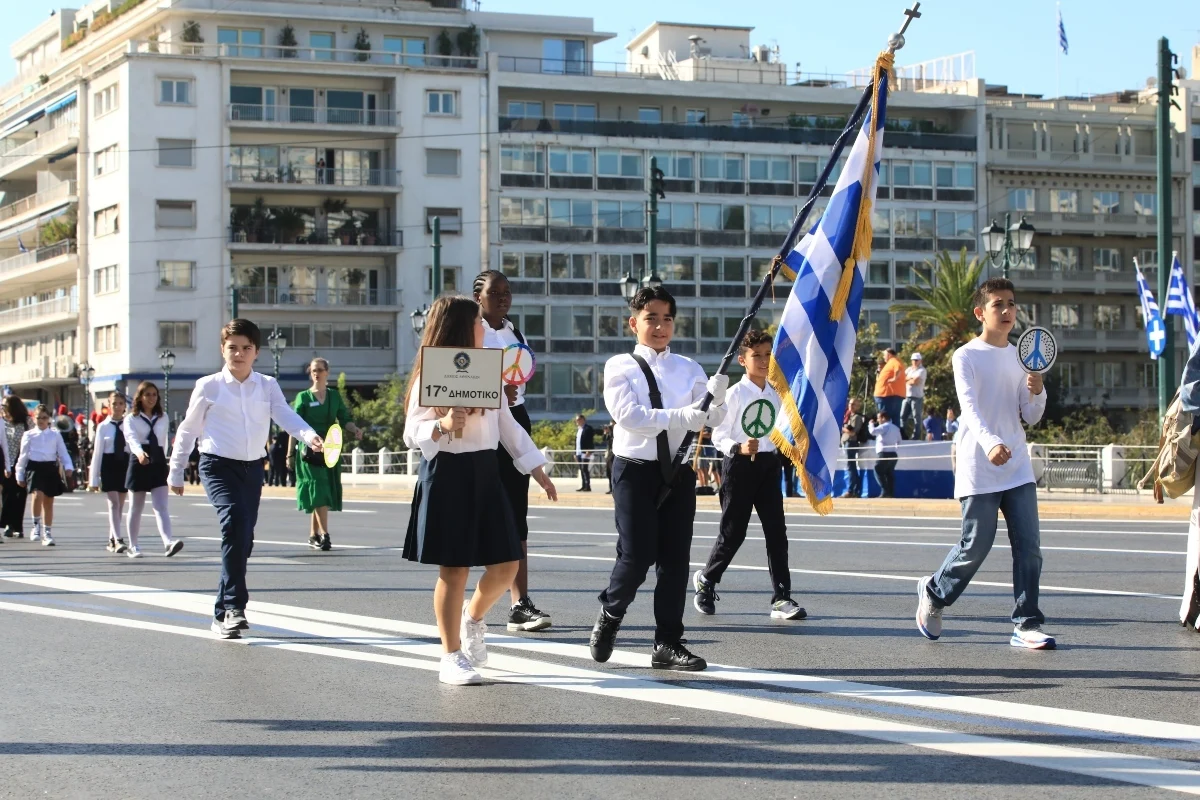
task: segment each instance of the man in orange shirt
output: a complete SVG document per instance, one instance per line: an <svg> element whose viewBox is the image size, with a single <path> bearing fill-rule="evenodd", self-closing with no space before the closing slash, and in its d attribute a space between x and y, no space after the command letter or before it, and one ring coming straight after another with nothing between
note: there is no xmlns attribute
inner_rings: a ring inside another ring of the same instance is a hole
<svg viewBox="0 0 1200 800"><path fill-rule="evenodd" d="M874 394L877 410L887 412L890 419L896 420L900 418L901 409L906 390L905 368L894 349L888 348L883 353L874 390Z"/></svg>

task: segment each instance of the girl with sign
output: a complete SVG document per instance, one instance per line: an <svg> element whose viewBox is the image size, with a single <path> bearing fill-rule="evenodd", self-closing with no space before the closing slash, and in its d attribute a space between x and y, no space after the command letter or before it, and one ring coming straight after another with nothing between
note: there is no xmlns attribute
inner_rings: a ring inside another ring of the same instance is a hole
<svg viewBox="0 0 1200 800"><path fill-rule="evenodd" d="M487 665L484 615L511 586L524 553L508 496L502 485L497 448L501 443L512 456L517 470L531 475L553 500L557 500L556 488L543 471L544 458L506 404L497 411L478 409L421 407L420 383L421 348L412 369L406 400L405 442L410 448L419 449L422 456L403 553L407 560L440 566L434 594L434 608L444 652L438 680L451 684L477 684L483 680L475 668ZM477 304L469 298L449 296L436 299L428 313L421 347L483 348L486 327ZM470 599L463 601L470 567L487 567Z"/></svg>
<svg viewBox="0 0 1200 800"><path fill-rule="evenodd" d="M473 293L482 310L485 334L485 347L504 349L502 378L509 408L514 419L527 434L531 432L531 423L525 404L525 389L536 368L535 358L523 335L507 317L513 303L510 283L504 274L494 269L479 273L473 283ZM500 446L496 451L500 466L500 477L514 514L514 519L522 548L522 555L511 589L511 604L507 626L508 631L538 631L551 627L551 617L534 606L529 596L527 546L529 476L517 469L507 450Z"/></svg>
<svg viewBox="0 0 1200 800"><path fill-rule="evenodd" d="M140 558L142 554L138 546L138 535L147 492L150 496L159 534L164 544L164 554L170 558L183 548L183 540L173 540L168 505L169 491L167 487L168 465L164 445L169 441L168 422L162 408L158 389L152 382L142 381L135 392L133 414L125 418L122 430L132 456L129 460L125 486L132 494L127 525L130 540L127 555L131 558Z"/></svg>
<svg viewBox="0 0 1200 800"><path fill-rule="evenodd" d="M792 600L782 485L782 457L769 437L780 406L780 397L767 381L772 349L772 338L764 332L751 330L744 338L737 360L747 371L742 380L728 390L726 402L729 412L713 433L713 444L723 456L723 481L720 488L721 516L719 533L705 568L693 574L694 606L702 615L715 614L716 587L745 539L752 510L757 510L763 528L773 593L769 614L772 619L795 620L806 618L806 611Z"/></svg>
<svg viewBox="0 0 1200 800"><path fill-rule="evenodd" d="M126 478L130 453L122 428L126 410L125 396L115 390L109 397L111 414L98 424L89 477L90 487L105 494L108 506L109 524L108 552L118 554L127 553L128 547L121 534L123 511L127 493Z"/></svg>
<svg viewBox="0 0 1200 800"><path fill-rule="evenodd" d="M328 519L329 510L342 511L342 495L340 462L328 468L324 454L300 445L300 459L296 463L297 442L293 439L288 442L287 469L296 468L297 509L310 515L309 547L325 551L331 550ZM362 439L362 431L350 421L349 414L343 399L336 388L328 387L329 363L325 358L314 358L305 369L312 380L312 387L299 393L293 404L293 410L313 429L320 432L330 431L334 425L343 427L358 439ZM325 435L325 444L330 445L330 437Z"/></svg>

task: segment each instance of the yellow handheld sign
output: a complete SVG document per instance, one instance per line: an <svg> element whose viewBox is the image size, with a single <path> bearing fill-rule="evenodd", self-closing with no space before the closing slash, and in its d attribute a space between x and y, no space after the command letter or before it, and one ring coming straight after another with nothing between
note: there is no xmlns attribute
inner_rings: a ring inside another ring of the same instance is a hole
<svg viewBox="0 0 1200 800"><path fill-rule="evenodd" d="M343 433L340 424L334 423L329 429L324 439L323 451L326 468L333 469L339 466L342 451Z"/></svg>

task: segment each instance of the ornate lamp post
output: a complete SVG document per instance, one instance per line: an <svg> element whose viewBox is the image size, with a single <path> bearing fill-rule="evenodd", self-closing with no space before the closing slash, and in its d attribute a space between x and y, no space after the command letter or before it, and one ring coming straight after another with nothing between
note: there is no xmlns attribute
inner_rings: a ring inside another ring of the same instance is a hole
<svg viewBox="0 0 1200 800"><path fill-rule="evenodd" d="M160 365L162 369L164 377L164 384L162 396L162 402L165 416L170 420L169 407L169 385L170 375L173 370L175 363L175 354L169 350L164 350L160 355Z"/></svg>
<svg viewBox="0 0 1200 800"><path fill-rule="evenodd" d="M287 340L286 335L280 332L276 326L268 337L268 346L273 358L273 375L276 380L279 380L280 365L280 361L287 345Z"/></svg>
<svg viewBox="0 0 1200 800"><path fill-rule="evenodd" d="M93 400L90 391L90 385L94 379L95 369L89 363L85 362L79 365L79 373L80 381L84 388L85 394L85 401L87 422L85 426L85 432L89 442L91 439Z"/></svg>
<svg viewBox="0 0 1200 800"><path fill-rule="evenodd" d="M422 334L426 323L427 310L424 306L411 312L410 319L413 331L419 336Z"/></svg>
<svg viewBox="0 0 1200 800"><path fill-rule="evenodd" d="M981 231L985 251L990 264L1001 268L1003 278L1008 279L1010 268L1020 262L1032 248L1035 229L1022 215L1019 223L1011 224L1011 213L1005 213L1005 225L1002 229L994 219L990 225Z"/></svg>

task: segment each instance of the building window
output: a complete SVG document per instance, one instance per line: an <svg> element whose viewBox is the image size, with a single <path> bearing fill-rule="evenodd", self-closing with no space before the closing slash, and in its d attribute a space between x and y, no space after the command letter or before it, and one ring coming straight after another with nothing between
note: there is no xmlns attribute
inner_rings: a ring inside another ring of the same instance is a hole
<svg viewBox="0 0 1200 800"><path fill-rule="evenodd" d="M1134 193L1134 212L1136 215L1149 216L1155 216L1157 213L1157 195L1153 193Z"/></svg>
<svg viewBox="0 0 1200 800"><path fill-rule="evenodd" d="M507 108L507 116L518 118L526 118L539 119L543 118L543 103L536 101L508 101Z"/></svg>
<svg viewBox="0 0 1200 800"><path fill-rule="evenodd" d="M640 276L644 273L646 255L641 253L635 254L600 254L598 258L598 280L603 281L613 281L622 279L626 275ZM627 309L625 317L629 316Z"/></svg>
<svg viewBox="0 0 1200 800"><path fill-rule="evenodd" d="M660 107L640 107L638 111L638 122L643 123L657 124L662 122L662 111Z"/></svg>
<svg viewBox="0 0 1200 800"><path fill-rule="evenodd" d="M178 201L158 200L156 206L156 228L196 228L196 212L195 201Z"/></svg>
<svg viewBox="0 0 1200 800"><path fill-rule="evenodd" d="M686 152L657 152L650 154L657 159L657 166L663 173L665 178L684 180L691 180L695 178L695 154Z"/></svg>
<svg viewBox="0 0 1200 800"><path fill-rule="evenodd" d="M1120 205L1120 196L1119 192L1107 191L1097 191L1093 193L1093 213L1101 215L1111 215L1119 213Z"/></svg>
<svg viewBox="0 0 1200 800"><path fill-rule="evenodd" d="M110 294L119 290L119 266L113 265L96 269L94 273L94 295Z"/></svg>
<svg viewBox="0 0 1200 800"><path fill-rule="evenodd" d="M1081 373L1080 364L1072 362L1058 362L1057 366L1057 370L1061 387L1063 391L1072 391L1080 387L1081 383L1080 377Z"/></svg>
<svg viewBox="0 0 1200 800"><path fill-rule="evenodd" d="M644 177L642 151L619 150L612 149L602 149L597 151L597 174L601 176Z"/></svg>
<svg viewBox="0 0 1200 800"><path fill-rule="evenodd" d="M93 350L98 353L113 352L119 350L119 327L116 323L111 325L101 326L94 329L94 335Z"/></svg>
<svg viewBox="0 0 1200 800"><path fill-rule="evenodd" d="M685 124L692 125L699 125L706 124L708 114L706 109L686 109L685 114Z"/></svg>
<svg viewBox="0 0 1200 800"><path fill-rule="evenodd" d="M168 321L159 321L158 326L158 347L186 349L194 348L193 339L194 322Z"/></svg>
<svg viewBox="0 0 1200 800"><path fill-rule="evenodd" d="M428 115L437 116L457 116L457 93L452 91L439 91L433 90L426 93L427 100L426 111Z"/></svg>
<svg viewBox="0 0 1200 800"><path fill-rule="evenodd" d="M691 231L696 229L696 206L692 203L659 203L658 228L664 230L676 230Z"/></svg>
<svg viewBox="0 0 1200 800"><path fill-rule="evenodd" d="M596 106L592 104L554 103L552 107L554 120L593 121L596 119Z"/></svg>
<svg viewBox="0 0 1200 800"><path fill-rule="evenodd" d="M218 28L218 43L229 57L262 58L262 46L264 42L264 32L259 29Z"/></svg>
<svg viewBox="0 0 1200 800"><path fill-rule="evenodd" d="M549 203L549 225L554 226L565 226L581 228L593 228L593 201L587 200L551 199Z"/></svg>
<svg viewBox="0 0 1200 800"><path fill-rule="evenodd" d="M1080 269L1079 249L1074 247L1050 247L1050 261L1052 270L1060 272L1078 272Z"/></svg>
<svg viewBox="0 0 1200 800"><path fill-rule="evenodd" d="M332 52L335 47L335 34L331 32L322 32L314 31L309 33L309 46L313 50L312 57L314 61L333 61L335 54Z"/></svg>
<svg viewBox="0 0 1200 800"><path fill-rule="evenodd" d="M704 153L700 155L700 179L705 180L716 180L739 181L745 180L743 155L739 154Z"/></svg>
<svg viewBox="0 0 1200 800"><path fill-rule="evenodd" d="M1008 192L1008 210L1032 213L1035 211L1035 190L1031 189L1010 189ZM899 185L898 171L896 181Z"/></svg>
<svg viewBox="0 0 1200 800"><path fill-rule="evenodd" d="M733 111L731 115L731 122L733 127L750 127L752 124L752 118L748 113L739 111Z"/></svg>
<svg viewBox="0 0 1200 800"><path fill-rule="evenodd" d="M113 205L97 211L93 215L94 224L93 229L96 238L119 232L119 205Z"/></svg>
<svg viewBox="0 0 1200 800"><path fill-rule="evenodd" d="M457 293L459 290L459 278L461 270L459 267L442 267L442 284L441 288L444 293ZM425 291L432 291L432 277L433 273L432 266L426 268L425 273Z"/></svg>
<svg viewBox="0 0 1200 800"><path fill-rule="evenodd" d="M589 176L593 175L593 151L589 149L583 149L552 147L548 151L549 170L551 174L559 174ZM502 148L502 171L504 168L504 148ZM537 171L541 171L540 166Z"/></svg>
<svg viewBox="0 0 1200 800"><path fill-rule="evenodd" d="M583 253L566 254L562 253L551 253L550 258L550 276L551 280L576 281L586 281L590 284L593 280L592 255Z"/></svg>
<svg viewBox="0 0 1200 800"><path fill-rule="evenodd" d="M520 226L539 227L546 225L546 215L545 200L538 198L519 199L515 198L501 197L499 214L501 226Z"/></svg>
<svg viewBox="0 0 1200 800"><path fill-rule="evenodd" d="M162 167L183 168L194 168L194 156L195 140L173 139L157 139L158 155L158 166Z"/></svg>
<svg viewBox="0 0 1200 800"><path fill-rule="evenodd" d="M1151 362L1142 362L1138 364L1138 385L1143 388L1150 389L1157 389L1158 383L1158 364Z"/></svg>
<svg viewBox="0 0 1200 800"><path fill-rule="evenodd" d="M699 204L698 211L699 229L709 231L745 231L745 206L738 205Z"/></svg>
<svg viewBox="0 0 1200 800"><path fill-rule="evenodd" d="M115 110L119 107L119 84L113 84L93 94L93 114L94 118L99 118Z"/></svg>
<svg viewBox="0 0 1200 800"><path fill-rule="evenodd" d="M539 174L544 173L544 151L539 147L531 145L501 145L500 166L501 172L514 173ZM439 151L444 152L456 153L459 151Z"/></svg>
<svg viewBox="0 0 1200 800"><path fill-rule="evenodd" d="M937 235L939 239L953 238L958 239L974 239L976 235L974 213L969 211L936 211Z"/></svg>
<svg viewBox="0 0 1200 800"><path fill-rule="evenodd" d="M815 157L798 157L796 163L796 169L797 181L803 185L809 185L815 183L818 176L818 159ZM881 169L881 185L886 185L883 172Z"/></svg>
<svg viewBox="0 0 1200 800"><path fill-rule="evenodd" d="M1152 270L1157 269L1158 261L1157 254L1157 250L1153 249L1139 249L1137 252L1137 264L1144 270Z"/></svg>
<svg viewBox="0 0 1200 800"><path fill-rule="evenodd" d="M544 253L520 252L503 252L501 256L501 268L504 274L511 278L540 280L545 278L545 257Z"/></svg>
<svg viewBox="0 0 1200 800"><path fill-rule="evenodd" d="M398 63L407 66L426 66L427 40L420 38L385 36L383 42L383 51L396 54ZM441 64L444 59L435 59L435 63Z"/></svg>
<svg viewBox="0 0 1200 800"><path fill-rule="evenodd" d="M1079 192L1076 190L1064 189L1055 189L1050 191L1050 212L1065 213L1078 213L1079 209Z"/></svg>
<svg viewBox="0 0 1200 800"><path fill-rule="evenodd" d="M594 309L589 306L575 306L553 305L550 310L550 336L555 339L565 338L594 339Z"/></svg>
<svg viewBox="0 0 1200 800"><path fill-rule="evenodd" d="M192 105L192 81L188 79L159 79L159 104Z"/></svg>
<svg viewBox="0 0 1200 800"><path fill-rule="evenodd" d="M1124 374L1123 364L1118 362L1100 362L1095 365L1096 373L1096 382L1099 387L1106 389L1113 389L1122 385Z"/></svg>
<svg viewBox="0 0 1200 800"><path fill-rule="evenodd" d="M194 282L195 262L185 261L158 261L158 274L159 278L158 289L194 289Z"/></svg>
<svg viewBox="0 0 1200 800"><path fill-rule="evenodd" d="M1080 327L1081 319L1081 306L1069 304L1051 304L1051 318L1050 323L1052 327L1063 329L1076 329Z"/></svg>
<svg viewBox="0 0 1200 800"><path fill-rule="evenodd" d="M745 260L741 257L705 257L701 259L700 274L700 280L705 283L712 282L735 283L745 286L746 280L746 271Z"/></svg>
<svg viewBox="0 0 1200 800"><path fill-rule="evenodd" d="M1020 322L1027 325L1037 325L1037 312L1038 308L1036 304L1017 304L1017 315Z"/></svg>
<svg viewBox="0 0 1200 800"><path fill-rule="evenodd" d="M778 182L789 183L791 179L791 159L787 157L777 157L755 156L751 155L749 159L749 180L759 182Z"/></svg>
<svg viewBox="0 0 1200 800"><path fill-rule="evenodd" d="M785 233L789 231L795 215L795 209L791 206L766 206L750 205L749 210L749 231L757 233Z"/></svg>
<svg viewBox="0 0 1200 800"><path fill-rule="evenodd" d="M644 204L640 202L616 201L601 200L597 202L597 212L598 228L615 228L638 229L645 227L645 219Z"/></svg>
<svg viewBox="0 0 1200 800"><path fill-rule="evenodd" d="M442 176L457 177L460 173L459 167L460 157L460 150L426 148L425 152L426 160L426 176Z"/></svg>
<svg viewBox="0 0 1200 800"><path fill-rule="evenodd" d="M95 174L97 177L110 174L119 168L119 157L120 151L118 145L114 144L96 152L94 159L94 164Z"/></svg>
<svg viewBox="0 0 1200 800"><path fill-rule="evenodd" d="M462 230L461 208L426 207L425 212L427 233L432 233L434 216L439 218L440 229L443 234L461 234Z"/></svg>
<svg viewBox="0 0 1200 800"><path fill-rule="evenodd" d="M567 74L580 75L587 74L586 49L586 41L571 39L543 39L543 45L541 71L548 74Z"/></svg>
<svg viewBox="0 0 1200 800"><path fill-rule="evenodd" d="M1096 271L1119 271L1121 268L1121 250L1113 248L1093 248L1093 266Z"/></svg>
<svg viewBox="0 0 1200 800"><path fill-rule="evenodd" d="M1123 327L1123 307L1119 305L1097 305L1094 309L1093 320L1095 329L1100 330L1116 330Z"/></svg>

